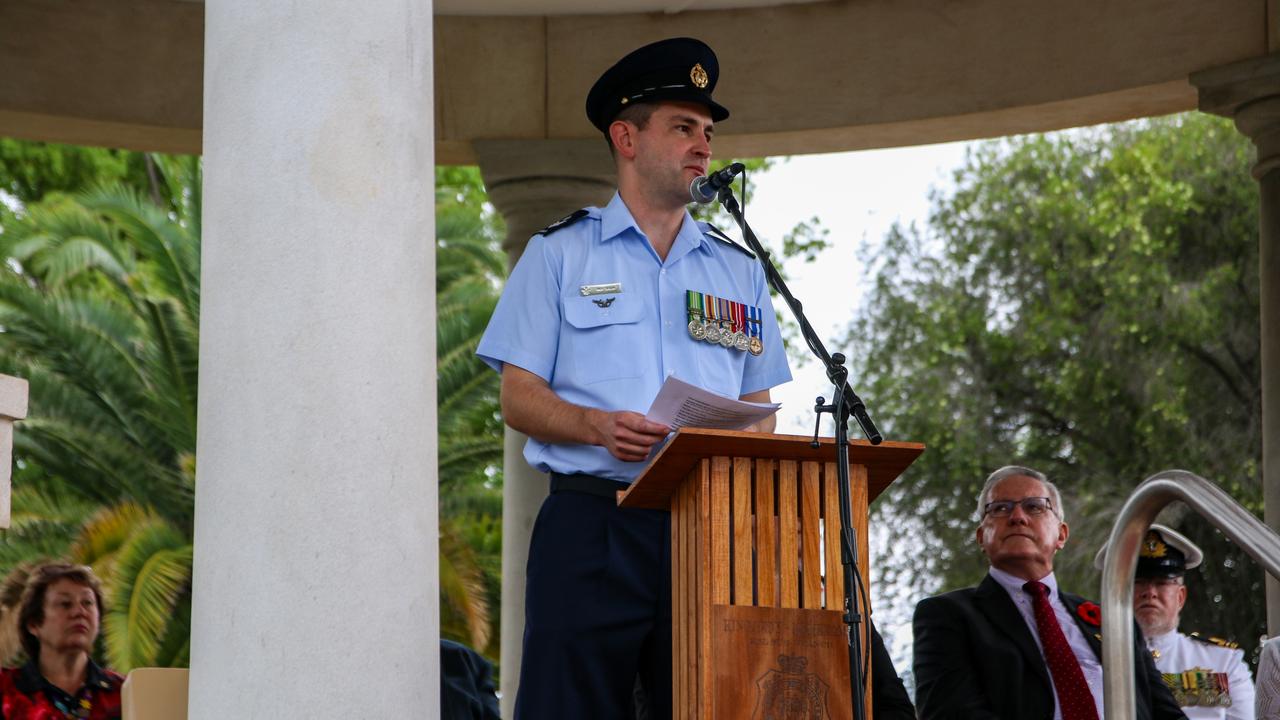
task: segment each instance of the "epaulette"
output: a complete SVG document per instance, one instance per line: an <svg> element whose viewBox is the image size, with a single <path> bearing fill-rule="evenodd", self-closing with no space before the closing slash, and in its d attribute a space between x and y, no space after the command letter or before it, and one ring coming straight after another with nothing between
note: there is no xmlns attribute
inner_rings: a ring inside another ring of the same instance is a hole
<svg viewBox="0 0 1280 720"><path fill-rule="evenodd" d="M1202 636L1197 632L1188 633L1188 637L1206 644L1210 644L1234 650L1239 648L1239 643L1230 641L1217 637L1210 637Z"/></svg>
<svg viewBox="0 0 1280 720"><path fill-rule="evenodd" d="M538 231L533 234L546 236L571 225L588 216L590 212L584 208L574 211L574 212Z"/></svg>
<svg viewBox="0 0 1280 720"><path fill-rule="evenodd" d="M705 236L715 239L721 243L739 251L754 259L756 256L749 250L736 243L724 233L714 226L709 223L703 223L704 226L703 231Z"/></svg>

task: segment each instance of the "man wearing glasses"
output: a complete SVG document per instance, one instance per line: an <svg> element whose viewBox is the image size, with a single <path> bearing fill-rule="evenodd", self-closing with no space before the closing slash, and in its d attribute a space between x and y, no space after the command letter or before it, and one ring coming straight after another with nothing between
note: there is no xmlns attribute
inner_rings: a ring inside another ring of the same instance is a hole
<svg viewBox="0 0 1280 720"><path fill-rule="evenodd" d="M1134 613L1156 666L1186 715L1193 720L1253 720L1255 716L1253 683L1242 652L1236 644L1218 638L1178 632L1181 611L1187 599L1186 572L1199 566L1203 558L1202 550L1186 537L1163 525L1152 524L1140 548L1134 580ZM1095 566L1101 569L1107 547L1105 543L1095 558Z"/></svg>
<svg viewBox="0 0 1280 720"><path fill-rule="evenodd" d="M961 589L920 601L914 615L916 702L920 719L1100 720L1102 716L1101 620L1097 605L1058 588L1053 569L1054 555L1065 546L1069 533L1059 491L1042 473L1026 467L1006 466L989 475L979 496L976 540L990 562L989 573L977 587ZM1134 653L1138 719L1185 718L1139 641Z"/></svg>

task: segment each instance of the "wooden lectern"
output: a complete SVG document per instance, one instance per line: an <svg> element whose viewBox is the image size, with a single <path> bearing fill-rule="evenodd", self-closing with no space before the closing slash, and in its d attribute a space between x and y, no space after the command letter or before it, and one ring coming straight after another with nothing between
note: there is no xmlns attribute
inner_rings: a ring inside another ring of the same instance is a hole
<svg viewBox="0 0 1280 720"><path fill-rule="evenodd" d="M629 489L618 496L620 506L671 510L672 534L673 704L675 720L762 720L766 718L822 718L851 720L848 649L842 614L844 597L839 538L839 510L834 440L827 437L814 449L810 437L776 435L686 428L679 431ZM867 506L925 449L921 444L886 442L874 447L864 441L851 441L849 452L852 512L864 585L869 584ZM869 682L867 716L871 717Z"/></svg>

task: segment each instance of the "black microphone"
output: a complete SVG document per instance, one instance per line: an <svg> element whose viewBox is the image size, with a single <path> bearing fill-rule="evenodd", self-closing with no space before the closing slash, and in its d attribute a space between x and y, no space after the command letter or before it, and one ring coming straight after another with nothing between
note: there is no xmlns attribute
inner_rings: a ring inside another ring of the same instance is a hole
<svg viewBox="0 0 1280 720"><path fill-rule="evenodd" d="M735 162L708 176L699 176L692 181L690 187L690 194L692 201L701 204L705 204L715 201L721 189L730 185L735 177L746 169L744 164Z"/></svg>

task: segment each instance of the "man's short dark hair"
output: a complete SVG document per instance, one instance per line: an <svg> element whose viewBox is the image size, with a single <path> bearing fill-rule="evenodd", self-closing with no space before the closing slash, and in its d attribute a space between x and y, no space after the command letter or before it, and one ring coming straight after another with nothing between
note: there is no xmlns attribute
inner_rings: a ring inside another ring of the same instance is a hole
<svg viewBox="0 0 1280 720"><path fill-rule="evenodd" d="M647 126L653 113L657 108L657 103L642 102L630 105L619 112L610 123L620 120L625 121L643 131ZM616 151L610 133L606 129L605 136L611 155L614 155Z"/></svg>
<svg viewBox="0 0 1280 720"><path fill-rule="evenodd" d="M100 629L104 606L102 588L99 580L88 566L65 563L48 563L32 569L22 596L18 621L18 633L23 647L30 660L35 661L39 659L40 641L28 629L30 625L44 623L44 603L48 587L61 580L68 580L92 590L97 604L98 624Z"/></svg>

